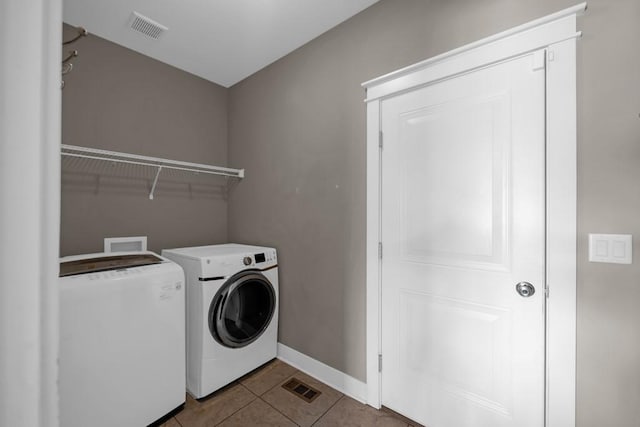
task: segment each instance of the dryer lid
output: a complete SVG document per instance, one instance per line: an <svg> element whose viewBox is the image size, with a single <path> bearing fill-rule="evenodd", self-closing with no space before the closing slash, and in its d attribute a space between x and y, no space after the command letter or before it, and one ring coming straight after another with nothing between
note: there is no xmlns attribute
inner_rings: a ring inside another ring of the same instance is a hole
<svg viewBox="0 0 640 427"><path fill-rule="evenodd" d="M59 277L63 277L75 275L122 269L162 263L163 259L155 255L148 253L142 254L118 255L103 256L62 262L61 261L60 268Z"/></svg>

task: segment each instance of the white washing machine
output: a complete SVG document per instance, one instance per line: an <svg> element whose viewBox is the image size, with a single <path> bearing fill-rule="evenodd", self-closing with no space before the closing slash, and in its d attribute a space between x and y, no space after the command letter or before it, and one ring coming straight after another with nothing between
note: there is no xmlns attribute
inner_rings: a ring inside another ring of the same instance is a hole
<svg viewBox="0 0 640 427"><path fill-rule="evenodd" d="M274 248L233 244L218 245L163 250L162 255L182 266L186 274L187 391L196 398L201 398L217 390L277 356L278 300L278 273L277 254Z"/></svg>
<svg viewBox="0 0 640 427"><path fill-rule="evenodd" d="M100 427L105 426L138 427L148 425L185 403L185 311L184 274L180 266L151 252L103 253L61 258L59 284L60 306L60 350L59 363L60 425L66 427Z"/></svg>

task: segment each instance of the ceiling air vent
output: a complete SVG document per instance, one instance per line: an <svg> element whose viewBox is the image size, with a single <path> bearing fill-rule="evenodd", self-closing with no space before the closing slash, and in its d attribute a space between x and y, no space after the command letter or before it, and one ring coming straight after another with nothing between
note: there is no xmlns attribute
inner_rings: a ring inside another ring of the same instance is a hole
<svg viewBox="0 0 640 427"><path fill-rule="evenodd" d="M162 34L169 29L165 26L160 24L154 21L149 18L134 11L131 16L129 23L130 28L138 32L154 39L160 38Z"/></svg>

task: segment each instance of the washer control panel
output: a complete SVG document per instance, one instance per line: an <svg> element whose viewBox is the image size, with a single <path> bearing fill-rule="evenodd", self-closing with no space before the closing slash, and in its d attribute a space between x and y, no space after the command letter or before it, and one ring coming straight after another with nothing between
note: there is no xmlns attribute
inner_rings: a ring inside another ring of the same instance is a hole
<svg viewBox="0 0 640 427"><path fill-rule="evenodd" d="M235 257L235 261L231 261L232 264L240 260L242 265L247 266L265 267L269 264L276 264L276 250L270 250L268 251L252 253L246 253L242 255L239 259Z"/></svg>
<svg viewBox="0 0 640 427"><path fill-rule="evenodd" d="M276 250L269 250L271 251L260 252L248 255L243 258L243 262L245 266L252 265L258 265L269 262L276 262Z"/></svg>

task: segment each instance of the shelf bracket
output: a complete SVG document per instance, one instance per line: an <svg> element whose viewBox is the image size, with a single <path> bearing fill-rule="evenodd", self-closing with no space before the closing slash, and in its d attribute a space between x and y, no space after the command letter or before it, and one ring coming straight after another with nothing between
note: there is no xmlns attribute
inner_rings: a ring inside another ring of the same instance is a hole
<svg viewBox="0 0 640 427"><path fill-rule="evenodd" d="M149 195L149 199L152 200L154 199L154 193L157 183L160 173L162 170L162 166L159 166L157 172Z"/></svg>

